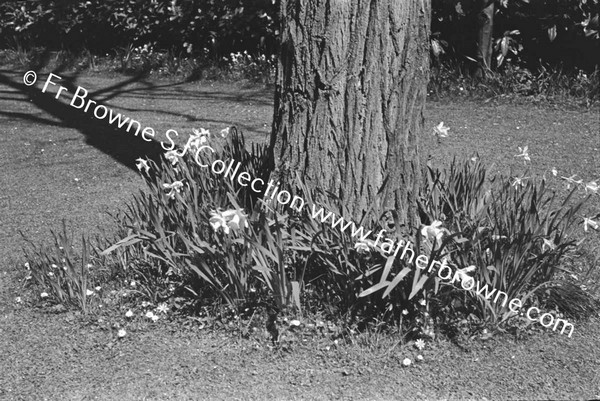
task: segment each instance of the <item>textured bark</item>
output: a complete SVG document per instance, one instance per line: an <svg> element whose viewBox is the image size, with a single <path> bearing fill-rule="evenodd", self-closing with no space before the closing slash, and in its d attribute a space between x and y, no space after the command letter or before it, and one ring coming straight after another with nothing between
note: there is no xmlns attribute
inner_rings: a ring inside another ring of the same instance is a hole
<svg viewBox="0 0 600 401"><path fill-rule="evenodd" d="M494 0L480 0L478 5L480 10L477 16L477 55L478 67L476 71L476 76L481 77L485 76L485 72L491 69L492 50L493 38Z"/></svg>
<svg viewBox="0 0 600 401"><path fill-rule="evenodd" d="M415 201L420 174L417 139L423 128L423 114L429 69L429 44L430 0L281 0L281 44L271 145L277 174L283 171L298 172L309 186L331 191L344 200L353 217L358 220L375 198L387 175L389 193L384 201L385 208L397 211L400 222L414 226L417 220Z"/></svg>

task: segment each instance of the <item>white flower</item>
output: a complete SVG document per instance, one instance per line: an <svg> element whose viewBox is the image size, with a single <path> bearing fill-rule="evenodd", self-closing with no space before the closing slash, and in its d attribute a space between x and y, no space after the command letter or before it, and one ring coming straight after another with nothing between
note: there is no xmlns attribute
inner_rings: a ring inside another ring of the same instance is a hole
<svg viewBox="0 0 600 401"><path fill-rule="evenodd" d="M411 361L409 358L405 358L402 363L405 366L410 366L412 362Z"/></svg>
<svg viewBox="0 0 600 401"><path fill-rule="evenodd" d="M543 238L542 252L543 250L544 252L546 248L550 248L548 249L552 250L556 249L556 246L553 241L545 238Z"/></svg>
<svg viewBox="0 0 600 401"><path fill-rule="evenodd" d="M125 314L126 317L129 318L133 317L133 312L130 310L128 310Z"/></svg>
<svg viewBox="0 0 600 401"><path fill-rule="evenodd" d="M175 166L178 162L178 158L179 154L174 150L169 150L171 151L167 151L164 155L167 160L170 161L172 166Z"/></svg>
<svg viewBox="0 0 600 401"><path fill-rule="evenodd" d="M423 226L421 229L421 235L427 239L433 242L433 238L435 238L439 247L445 234L451 234L448 230L444 228L439 228L443 225L441 221L435 220L428 226Z"/></svg>
<svg viewBox="0 0 600 401"><path fill-rule="evenodd" d="M422 355L418 354L420 355L417 355L417 360L419 361L423 361L423 359L424 359Z"/></svg>
<svg viewBox="0 0 600 401"><path fill-rule="evenodd" d="M424 349L425 345L425 342L421 339L417 339L415 343L415 347L416 347L420 350Z"/></svg>
<svg viewBox="0 0 600 401"><path fill-rule="evenodd" d="M168 189L170 189L169 193L167 193L167 197L168 196L172 199L176 198L175 197L175 193L180 193L181 189L182 187L183 189L183 182L181 181L176 181L171 184L167 184L165 183L163 184L163 188Z"/></svg>
<svg viewBox="0 0 600 401"><path fill-rule="evenodd" d="M127 334L125 329L119 329L117 334L119 338L122 338L126 336L126 334Z"/></svg>
<svg viewBox="0 0 600 401"><path fill-rule="evenodd" d="M427 305L426 304L426 300L425 299L421 299L420 301L419 299L419 304L423 306Z"/></svg>
<svg viewBox="0 0 600 401"><path fill-rule="evenodd" d="M293 326L297 327L301 325L301 322L299 320L295 319L294 319L292 320L291 320L289 324L291 325L289 326Z"/></svg>
<svg viewBox="0 0 600 401"><path fill-rule="evenodd" d="M458 277L460 281L471 280L473 280L473 278L467 274L473 272L476 270L476 266L472 265L469 266L462 269L457 269L456 274Z"/></svg>
<svg viewBox="0 0 600 401"><path fill-rule="evenodd" d="M525 185L523 181L524 180L530 178L528 177L514 177L514 181L512 184L515 188L518 186L523 186Z"/></svg>
<svg viewBox="0 0 600 401"><path fill-rule="evenodd" d="M491 239L494 241L498 241L503 239L507 239L507 236L501 235L497 235L495 234L491 236Z"/></svg>
<svg viewBox="0 0 600 401"><path fill-rule="evenodd" d="M210 225L212 226L213 230L218 231L219 228L222 228L225 234L229 234L230 229L239 230L242 226L248 228L247 216L240 210L231 209L223 212L217 211L211 211L210 213L212 217L209 220Z"/></svg>
<svg viewBox="0 0 600 401"><path fill-rule="evenodd" d="M93 268L93 265L89 263L85 266L89 269ZM65 262L64 258L63 261L64 262Z"/></svg>
<svg viewBox="0 0 600 401"><path fill-rule="evenodd" d="M101 289L101 286L96 286L95 289L98 293Z"/></svg>
<svg viewBox="0 0 600 401"><path fill-rule="evenodd" d="M368 252L373 248L375 248L375 242L371 240L367 239L363 241L357 241L355 244L354 248L359 252Z"/></svg>
<svg viewBox="0 0 600 401"><path fill-rule="evenodd" d="M199 148L203 145L208 142L208 138L210 137L210 133L209 131L202 128L201 127L200 131L193 129L194 134L188 139L188 144L189 146L193 146L198 149Z"/></svg>
<svg viewBox="0 0 600 401"><path fill-rule="evenodd" d="M407 315L408 313L409 312L405 309L403 310L402 311L402 315Z"/></svg>
<svg viewBox="0 0 600 401"><path fill-rule="evenodd" d="M443 138L448 137L448 132L450 128L444 126L444 122L443 121L434 128L434 135L438 137L439 138Z"/></svg>
<svg viewBox="0 0 600 401"><path fill-rule="evenodd" d="M146 311L145 317L152 319L155 316L153 312L152 311L148 311L147 313Z"/></svg>
<svg viewBox="0 0 600 401"><path fill-rule="evenodd" d="M40 295L41 298L45 298L49 296L48 293L44 292L43 291Z"/></svg>
<svg viewBox="0 0 600 401"><path fill-rule="evenodd" d="M582 179L578 180L575 180L575 177L578 175L574 175L570 177L565 177L561 176L561 178L567 181L567 189L569 189L571 184L575 184L578 185L583 183L583 181Z"/></svg>
<svg viewBox="0 0 600 401"><path fill-rule="evenodd" d="M47 273L49 277L53 277L54 275L54 273L50 271Z"/></svg>
<svg viewBox="0 0 600 401"><path fill-rule="evenodd" d="M600 186L594 181L593 181L586 184L585 189L586 193L589 189L592 193L598 193L598 191L600 188Z"/></svg>
<svg viewBox="0 0 600 401"><path fill-rule="evenodd" d="M88 296L90 296L94 295L94 292L88 289L86 292L87 297Z"/></svg>
<svg viewBox="0 0 600 401"><path fill-rule="evenodd" d="M21 297L16 297L15 300L16 303L21 303L22 301Z"/></svg>
<svg viewBox="0 0 600 401"><path fill-rule="evenodd" d="M221 137L225 138L229 135L230 127L228 127L220 131L220 133Z"/></svg>
<svg viewBox="0 0 600 401"><path fill-rule="evenodd" d="M556 168L553 167L551 171L554 176L557 176L558 172Z"/></svg>
<svg viewBox="0 0 600 401"><path fill-rule="evenodd" d="M164 313L166 313L170 310L169 309L166 303L162 303L158 305L156 310L159 312Z"/></svg>
<svg viewBox="0 0 600 401"><path fill-rule="evenodd" d="M523 157L526 164L527 161L531 161L528 151L528 146L523 147L525 148L518 147L520 154L515 155L514 157Z"/></svg>
<svg viewBox="0 0 600 401"><path fill-rule="evenodd" d="M133 279L130 283L131 288L132 287L136 287L137 284L136 283Z"/></svg>
<svg viewBox="0 0 600 401"><path fill-rule="evenodd" d="M159 320L159 316L157 315L153 315L151 318L153 322L155 322Z"/></svg>
<svg viewBox="0 0 600 401"><path fill-rule="evenodd" d="M599 228L599 224L593 220L589 218L584 217L584 231L588 232L588 226L591 227L596 230Z"/></svg>
<svg viewBox="0 0 600 401"><path fill-rule="evenodd" d="M24 266L28 271L30 269L30 265L27 261L24 265Z"/></svg>
<svg viewBox="0 0 600 401"><path fill-rule="evenodd" d="M144 169L146 174L149 172L150 167L147 160L141 158L137 158L139 159L136 159L136 166L140 172Z"/></svg>
<svg viewBox="0 0 600 401"><path fill-rule="evenodd" d="M55 264L51 264L51 267L55 269L59 267Z"/></svg>

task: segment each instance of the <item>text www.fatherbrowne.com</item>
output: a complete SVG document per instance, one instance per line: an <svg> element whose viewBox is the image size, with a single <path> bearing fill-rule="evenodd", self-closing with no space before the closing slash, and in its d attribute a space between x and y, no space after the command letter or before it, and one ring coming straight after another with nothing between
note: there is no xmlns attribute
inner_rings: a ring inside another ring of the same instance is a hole
<svg viewBox="0 0 600 401"><path fill-rule="evenodd" d="M502 306L507 306L508 294L493 288L489 291L488 284L482 286L479 281L467 276L459 269L453 272L445 259L441 262L437 261L429 261L428 255L418 255L415 259L415 251L410 241L400 240L396 245L392 239L384 238L385 229L380 230L374 242L367 239L373 231L366 232L362 226L358 227L351 221L347 221L342 217L337 218L334 214L312 204L311 218L324 224L330 219L332 228L338 228L343 232L350 229L351 236L361 243L370 243L371 247L379 249L383 254L396 256L402 250L400 258L422 270L429 266L428 273L437 265L437 274L440 279L454 283L458 281L463 289L469 291L476 288L475 292L479 297L485 292L485 299L496 303L503 295ZM265 185L264 180L251 176L247 171L239 172L242 163L232 160L215 160L210 164L203 164L199 156L201 152L217 153L209 145L196 148L195 161L202 168L210 168L213 173L219 175L223 174L224 178L229 177L232 182L236 179L240 186L250 186L253 191L262 195L263 200L267 199L292 208L300 212L305 208L305 199L280 189L280 182L275 183L271 180ZM125 129L128 133L135 127L135 136L142 130L142 138L146 141L151 142L156 134L152 127L143 128L140 122L124 116L88 98L88 90L78 86L69 103L73 107L86 113L93 108L93 116L101 120L108 118L109 123ZM545 313L539 316L532 316L532 312L537 314L541 311L536 307L530 307L524 315L531 321L537 321L546 328L553 326L554 331L562 324L561 333L570 328L568 336L572 335L574 328L572 324L563 319L555 319L551 313ZM50 86L56 86L61 77L50 73L41 92L46 92ZM514 298L508 304L511 312L518 315L523 305L520 299ZM176 146L170 135L178 136L177 131L170 129L165 133L171 144L167 148L162 141L163 150L172 151ZM28 86L34 85L37 79L36 72L28 71L24 76L23 81ZM59 99L63 92L68 92L67 88L59 86L54 99ZM184 150L178 155L183 156L189 147L189 141Z"/></svg>

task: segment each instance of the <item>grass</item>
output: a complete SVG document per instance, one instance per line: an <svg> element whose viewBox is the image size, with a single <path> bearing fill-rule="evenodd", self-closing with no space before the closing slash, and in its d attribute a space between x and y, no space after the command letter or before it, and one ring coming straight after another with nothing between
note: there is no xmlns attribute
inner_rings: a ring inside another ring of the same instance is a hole
<svg viewBox="0 0 600 401"><path fill-rule="evenodd" d="M527 337L496 336L486 341L467 341L462 349L444 340L426 344L423 362L417 363L414 345L396 346L398 338L373 334L337 336L335 331L320 335L286 333L288 346L278 351L271 348L262 324L256 334L243 338L243 324L215 323L209 330L180 321L150 323L138 314L126 337L118 341L113 321L101 313L93 321L71 313L52 313L46 308L28 307L39 303L24 291L17 267L23 244L18 229L35 242L49 241L49 229L59 229L63 217L71 220L75 234L111 223L102 210L115 210L143 185L138 175L87 142L79 129L72 128L69 116L52 117L29 102L24 93L2 84L0 124L5 131L0 149L3 165L2 180L9 206L0 210L0 333L0 354L5 362L0 365L0 398L13 399L234 399L330 399L334 398L409 399L586 399L600 396L596 366L600 363L597 341L600 331L598 317L587 323L578 323L572 339L542 329ZM513 105L500 99L485 103L469 100L428 102L426 113L427 133L442 120L450 129L450 136L438 144L431 135L423 138L422 155L431 154L431 164L446 166L454 155L471 157L476 153L494 171L523 171L523 163L514 157L518 146L528 145L533 163L529 174L547 174L553 166L566 176L577 174L586 181L598 178L597 109ZM177 129L185 139L193 127L219 130L232 122L241 127L253 141L265 140L272 116L271 91L263 87L216 83L181 83L174 80L141 80L97 95L99 100L106 98L109 105L155 128L162 136L167 129ZM81 73L76 83L92 91L108 88L126 79ZM581 277L581 281L599 296L599 277ZM581 251L591 253L598 249L599 235L587 234L589 244ZM24 71L1 72L18 82ZM404 368L401 361L408 356L414 361L410 368ZM566 192L562 182L554 178L551 183ZM583 260L573 255L575 267Z"/></svg>

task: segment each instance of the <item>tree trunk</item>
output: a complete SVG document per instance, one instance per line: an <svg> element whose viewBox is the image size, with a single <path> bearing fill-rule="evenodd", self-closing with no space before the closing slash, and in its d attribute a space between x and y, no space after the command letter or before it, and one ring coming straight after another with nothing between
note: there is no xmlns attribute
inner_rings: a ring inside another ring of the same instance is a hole
<svg viewBox="0 0 600 401"><path fill-rule="evenodd" d="M493 38L494 0L479 0L479 11L477 15L477 40L476 44L477 48L477 57L478 65L475 73L476 77L483 78L486 72L491 69L492 50Z"/></svg>
<svg viewBox="0 0 600 401"><path fill-rule="evenodd" d="M430 0L281 0L281 43L277 81L271 148L277 178L285 171L298 172L309 187L331 191L342 199L356 222L373 202L387 177L388 192L383 207L397 212L398 222L413 227L417 222L416 199L420 177L420 165L417 140L423 129L423 114L429 70Z"/></svg>

